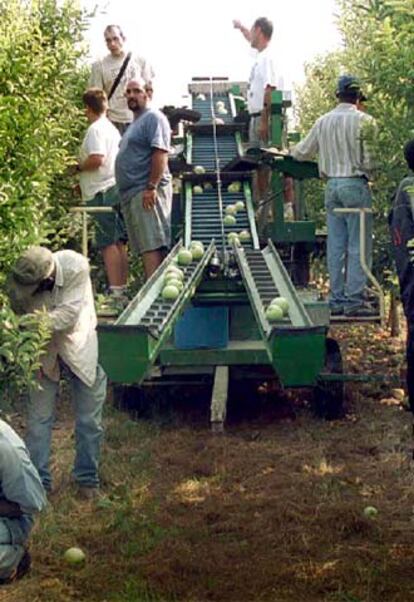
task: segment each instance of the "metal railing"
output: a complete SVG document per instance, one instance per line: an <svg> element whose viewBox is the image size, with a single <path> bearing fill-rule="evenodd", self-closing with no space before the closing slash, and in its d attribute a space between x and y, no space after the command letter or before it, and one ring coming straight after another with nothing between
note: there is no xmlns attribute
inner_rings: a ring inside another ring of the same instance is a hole
<svg viewBox="0 0 414 602"><path fill-rule="evenodd" d="M379 300L379 311L381 323L383 325L385 318L385 303L383 291L377 279L376 279L366 261L366 216L373 213L372 208L335 208L332 212L339 214L349 214L358 213L360 221L360 262L362 269L373 286L375 294L376 294Z"/></svg>
<svg viewBox="0 0 414 602"><path fill-rule="evenodd" d="M70 208L70 212L75 213L82 213L82 253L86 258L88 255L88 234L87 213L108 213L114 211L114 209L110 207L97 207L82 205Z"/></svg>

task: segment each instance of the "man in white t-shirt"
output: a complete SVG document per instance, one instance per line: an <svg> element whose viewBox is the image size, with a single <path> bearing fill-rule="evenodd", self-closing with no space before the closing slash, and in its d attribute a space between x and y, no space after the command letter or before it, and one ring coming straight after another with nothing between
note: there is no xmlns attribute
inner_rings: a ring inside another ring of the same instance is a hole
<svg viewBox="0 0 414 602"><path fill-rule="evenodd" d="M102 251L110 293L116 298L122 298L126 287L128 271L128 262L126 246L127 236L124 221L119 209L120 201L116 187L114 167L121 137L118 131L106 116L107 106L107 98L105 92L98 88L90 88L83 95L86 116L90 124L81 146L77 168L82 198L89 206L108 207L115 208L112 212L94 213L96 228L96 245Z"/></svg>
<svg viewBox="0 0 414 602"><path fill-rule="evenodd" d="M125 87L127 82L134 79L143 79L146 85L147 92L152 92L152 83L154 72L151 66L144 58L133 53L126 53L125 44L126 39L119 25L108 25L104 32L105 41L110 53L93 64L89 82L89 86L102 88L106 93L109 100L108 117L117 128L122 135L133 120L133 114L128 108L125 96ZM128 58L125 69L115 89L114 84L127 58Z"/></svg>
<svg viewBox="0 0 414 602"><path fill-rule="evenodd" d="M272 90L276 89L276 79L275 70L269 47L273 31L272 22L264 17L257 18L250 30L236 20L233 21L234 27L240 30L252 47L258 51L255 61L250 74L247 101L250 118L249 129L249 144L251 148L267 146L270 138L271 96ZM266 167L258 168L257 181L256 200L260 205L266 197L270 179L270 170Z"/></svg>

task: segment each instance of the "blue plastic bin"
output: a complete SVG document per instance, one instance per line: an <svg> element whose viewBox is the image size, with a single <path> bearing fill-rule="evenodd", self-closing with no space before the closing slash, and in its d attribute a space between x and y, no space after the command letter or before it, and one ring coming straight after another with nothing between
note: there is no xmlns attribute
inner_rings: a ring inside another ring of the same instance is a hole
<svg viewBox="0 0 414 602"><path fill-rule="evenodd" d="M190 307L186 309L184 313L175 326L174 341L177 349L225 348L228 344L229 336L229 314L228 307L218 306L212 306L210 307Z"/></svg>

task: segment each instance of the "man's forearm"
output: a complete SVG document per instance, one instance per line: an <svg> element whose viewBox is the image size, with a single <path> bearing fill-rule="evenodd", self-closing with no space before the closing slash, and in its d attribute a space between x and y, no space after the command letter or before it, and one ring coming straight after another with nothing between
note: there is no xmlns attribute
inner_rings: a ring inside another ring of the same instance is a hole
<svg viewBox="0 0 414 602"><path fill-rule="evenodd" d="M79 162L78 167L78 171L94 171L98 169L104 164L105 158L103 155L97 155L92 154L87 157L83 162Z"/></svg>
<svg viewBox="0 0 414 602"><path fill-rule="evenodd" d="M158 185L167 167L168 161L168 153L164 151L158 150L157 149L153 151L151 162L151 168L150 173L149 180L148 184L156 186Z"/></svg>

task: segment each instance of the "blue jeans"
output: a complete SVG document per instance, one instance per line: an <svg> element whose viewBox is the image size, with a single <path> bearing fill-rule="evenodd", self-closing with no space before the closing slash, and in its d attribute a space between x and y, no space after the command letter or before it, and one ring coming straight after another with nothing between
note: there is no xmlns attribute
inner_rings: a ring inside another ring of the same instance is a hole
<svg viewBox="0 0 414 602"><path fill-rule="evenodd" d="M16 521L4 518L0 518L0 579L7 579L18 565L24 554L25 549L24 546L25 541L23 538L20 542L15 542L11 531L9 525Z"/></svg>
<svg viewBox="0 0 414 602"><path fill-rule="evenodd" d="M102 410L106 395L107 378L102 368L98 364L95 383L90 388L65 366L65 371L71 387L72 399L75 411L75 440L76 450L73 474L74 478L79 485L90 487L99 487L98 467L100 454L100 446L103 434L102 419ZM41 390L30 389L26 443L33 463L37 469L45 489L50 491L52 486L52 480L49 467L50 448L56 396L60 385L44 376L39 381Z"/></svg>
<svg viewBox="0 0 414 602"><path fill-rule="evenodd" d="M328 180L325 192L325 205L327 212L327 227L328 231L327 250L328 267L330 282L330 306L342 306L349 309L357 307L363 303L363 292L367 282L367 278L361 266L360 257L360 213L340 214L334 213L334 208L370 208L372 204L372 199L368 183L365 178L332 178ZM372 214L366 214L366 262L369 268L372 263Z"/></svg>

